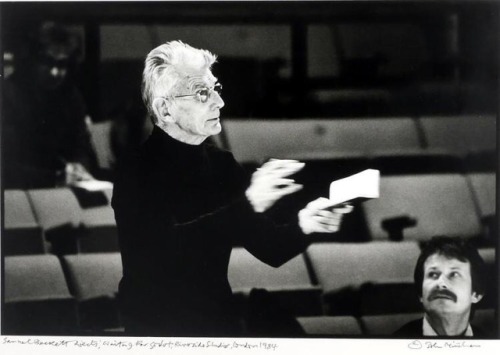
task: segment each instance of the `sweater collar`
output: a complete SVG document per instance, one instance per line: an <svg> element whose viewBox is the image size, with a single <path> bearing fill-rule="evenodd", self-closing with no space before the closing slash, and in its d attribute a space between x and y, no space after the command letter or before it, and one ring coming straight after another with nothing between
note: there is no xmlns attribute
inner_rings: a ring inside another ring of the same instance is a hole
<svg viewBox="0 0 500 355"><path fill-rule="evenodd" d="M158 126L154 126L151 135L149 139L151 144L156 148L160 148L160 152L176 151L191 152L198 152L202 151L204 147L204 143L197 145L193 145L185 143L175 139L169 135L160 128Z"/></svg>
<svg viewBox="0 0 500 355"><path fill-rule="evenodd" d="M436 332L428 321L426 317L424 315L423 322L423 336L438 336L437 332ZM473 332L470 324L469 323L467 327L463 335L463 336L467 337L471 337L473 336Z"/></svg>
<svg viewBox="0 0 500 355"><path fill-rule="evenodd" d="M176 140L163 131L159 127L155 126L146 144L146 152L151 157L155 157L161 161L167 160L173 163L178 164L183 167L192 166L190 167L197 166L201 168L206 155L206 144L204 142L199 145L192 145Z"/></svg>

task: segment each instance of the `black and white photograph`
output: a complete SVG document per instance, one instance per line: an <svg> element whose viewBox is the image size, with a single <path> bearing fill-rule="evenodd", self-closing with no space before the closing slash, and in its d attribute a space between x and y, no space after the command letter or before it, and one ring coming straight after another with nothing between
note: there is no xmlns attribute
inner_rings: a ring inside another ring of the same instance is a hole
<svg viewBox="0 0 500 355"><path fill-rule="evenodd" d="M0 1L0 47L2 52L0 141L1 163L1 297L0 346L2 353L77 354L84 353L270 353L274 352L351 353L353 346L368 346L364 351L404 354L421 350L490 353L500 340L497 194L500 37L500 1L491 0L334 0L320 1Z"/></svg>

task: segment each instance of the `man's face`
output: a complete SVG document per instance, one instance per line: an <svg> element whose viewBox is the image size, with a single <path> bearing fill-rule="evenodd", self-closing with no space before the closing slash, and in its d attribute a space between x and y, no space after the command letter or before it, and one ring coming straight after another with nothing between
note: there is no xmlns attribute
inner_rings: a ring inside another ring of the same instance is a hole
<svg viewBox="0 0 500 355"><path fill-rule="evenodd" d="M479 301L482 298L472 290L472 283L470 263L461 261L438 254L433 254L424 262L424 274L421 299L426 313L440 316L451 315L463 315L470 312L471 304Z"/></svg>
<svg viewBox="0 0 500 355"><path fill-rule="evenodd" d="M64 81L68 72L69 60L69 52L63 47L53 45L46 48L41 54L37 64L37 74L39 83L45 88L50 90L59 87Z"/></svg>
<svg viewBox="0 0 500 355"><path fill-rule="evenodd" d="M220 118L220 109L224 106L224 102L221 97L216 91L210 90L217 82L216 78L209 71L201 75L196 75L189 77L174 96L190 95L202 92L208 88L208 97L206 102L201 102L197 96L175 97L169 109L169 114L183 132L189 136L194 137L206 137L220 133L221 129Z"/></svg>

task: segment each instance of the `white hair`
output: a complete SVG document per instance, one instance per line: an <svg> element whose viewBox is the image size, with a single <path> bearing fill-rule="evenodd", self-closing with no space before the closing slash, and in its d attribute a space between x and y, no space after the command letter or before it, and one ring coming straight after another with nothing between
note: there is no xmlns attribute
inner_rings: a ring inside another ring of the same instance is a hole
<svg viewBox="0 0 500 355"><path fill-rule="evenodd" d="M152 106L155 97L165 97L172 96L181 82L193 73L198 73L204 70L209 70L218 57L208 51L194 48L180 41L169 41L153 49L146 57L142 80L142 94L143 100L154 122L157 120Z"/></svg>

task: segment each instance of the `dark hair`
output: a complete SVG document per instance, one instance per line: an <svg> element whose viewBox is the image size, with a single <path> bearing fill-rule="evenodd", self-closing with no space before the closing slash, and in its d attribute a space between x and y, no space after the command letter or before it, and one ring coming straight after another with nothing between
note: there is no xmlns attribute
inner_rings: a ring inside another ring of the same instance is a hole
<svg viewBox="0 0 500 355"><path fill-rule="evenodd" d="M33 64L45 60L46 50L52 46L56 46L64 51L68 56L68 66L74 66L80 56L82 48L80 36L70 30L61 24L53 22L37 22L22 25L12 37L14 42L13 47L15 54L16 67L20 69L15 71L18 72L31 71Z"/></svg>
<svg viewBox="0 0 500 355"><path fill-rule="evenodd" d="M484 282L483 278L485 266L484 262L477 250L469 241L459 237L435 236L424 244L416 265L414 272L414 280L419 298L422 294L422 286L424 274L424 263L431 255L438 254L447 257L470 263L472 284L472 290L479 294L484 294Z"/></svg>
<svg viewBox="0 0 500 355"><path fill-rule="evenodd" d="M45 22L40 25L34 35L34 49L37 50L39 55L43 55L43 53L50 45L56 45L61 47L71 56L77 55L80 48L79 38L65 27L62 25L52 22Z"/></svg>

